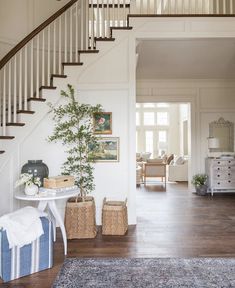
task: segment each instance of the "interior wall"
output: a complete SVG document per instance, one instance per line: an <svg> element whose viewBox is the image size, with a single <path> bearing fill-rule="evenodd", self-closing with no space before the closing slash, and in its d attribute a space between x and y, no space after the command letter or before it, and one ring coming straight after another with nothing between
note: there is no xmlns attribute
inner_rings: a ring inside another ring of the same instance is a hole
<svg viewBox="0 0 235 288"><path fill-rule="evenodd" d="M63 6L70 0L53 1L43 0L0 0L0 59L8 52L21 40L26 36L35 28Z"/></svg>
<svg viewBox="0 0 235 288"><path fill-rule="evenodd" d="M191 104L191 117L189 120L191 128L191 137L196 146L193 147L194 155L195 163L193 163L191 173L194 174L199 172L201 173L205 171L205 159L207 156L207 138L209 135L209 123L223 117L227 120L231 121L235 123L235 81L229 80L168 80L146 79L137 81L137 102L183 102Z"/></svg>

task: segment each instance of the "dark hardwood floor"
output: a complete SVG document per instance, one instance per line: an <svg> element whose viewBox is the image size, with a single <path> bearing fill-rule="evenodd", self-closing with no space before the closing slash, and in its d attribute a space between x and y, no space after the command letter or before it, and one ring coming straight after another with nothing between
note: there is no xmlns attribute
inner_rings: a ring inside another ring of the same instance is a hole
<svg viewBox="0 0 235 288"><path fill-rule="evenodd" d="M72 240L68 242L68 257L200 257L235 257L235 194L217 194L213 197L209 196L204 197L195 195L188 191L186 183L168 183L166 191L162 186L152 185L143 186L136 189L137 201L137 210L138 222L137 226L130 227L127 235L121 237L107 236L103 237L99 232L96 239L88 240ZM45 288L50 287L64 260L62 239L59 229L57 232L57 240L54 246L54 268L4 284L0 283L0 287L19 287Z"/></svg>

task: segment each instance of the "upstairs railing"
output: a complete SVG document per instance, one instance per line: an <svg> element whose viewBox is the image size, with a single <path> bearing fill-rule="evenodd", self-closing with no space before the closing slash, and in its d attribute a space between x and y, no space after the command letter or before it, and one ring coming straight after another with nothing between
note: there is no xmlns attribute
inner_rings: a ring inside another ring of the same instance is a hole
<svg viewBox="0 0 235 288"><path fill-rule="evenodd" d="M6 135L6 126L17 124L17 113L22 113L28 110L28 100L40 100L40 87L51 87L51 75L63 75L63 66L67 64L80 65L80 60L78 51L95 50L97 40L109 39L111 37L110 28L115 27L128 27L128 14L141 15L190 15L230 15L234 15L235 0L89 0L72 0L66 5L37 28L24 39L0 61L0 117L2 136Z"/></svg>

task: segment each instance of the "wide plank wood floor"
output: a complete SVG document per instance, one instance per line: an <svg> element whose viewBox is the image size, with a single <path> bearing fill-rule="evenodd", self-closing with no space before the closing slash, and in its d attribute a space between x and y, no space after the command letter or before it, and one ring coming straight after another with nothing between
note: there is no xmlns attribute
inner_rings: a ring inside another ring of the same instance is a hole
<svg viewBox="0 0 235 288"><path fill-rule="evenodd" d="M103 237L100 232L96 239L88 240L70 240L68 243L68 257L197 257L201 256L220 257L235 257L235 194L217 194L213 197L209 196L203 197L188 192L187 183L168 183L166 191L162 186L156 185L146 185L136 189L137 201L137 210L138 222L137 226L130 227L127 235L121 237L107 236ZM54 246L54 268L4 284L0 283L0 287L15 287L46 288L51 286L64 260L62 239L59 229L57 232L57 240Z"/></svg>

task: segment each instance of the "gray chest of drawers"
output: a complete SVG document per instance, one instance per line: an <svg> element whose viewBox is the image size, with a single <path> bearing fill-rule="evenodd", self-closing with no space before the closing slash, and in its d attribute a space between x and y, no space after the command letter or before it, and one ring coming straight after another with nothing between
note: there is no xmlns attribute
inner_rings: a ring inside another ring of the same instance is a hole
<svg viewBox="0 0 235 288"><path fill-rule="evenodd" d="M212 195L213 195L214 192L224 192L235 191L235 159L215 159L207 158L206 161L206 173L209 177L208 185L209 183L209 189Z"/></svg>

